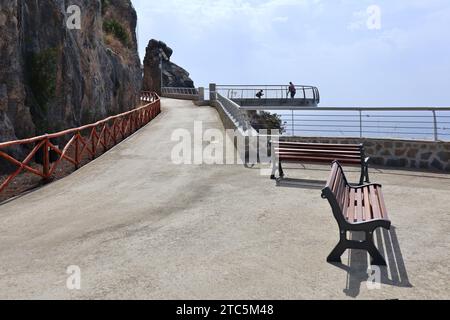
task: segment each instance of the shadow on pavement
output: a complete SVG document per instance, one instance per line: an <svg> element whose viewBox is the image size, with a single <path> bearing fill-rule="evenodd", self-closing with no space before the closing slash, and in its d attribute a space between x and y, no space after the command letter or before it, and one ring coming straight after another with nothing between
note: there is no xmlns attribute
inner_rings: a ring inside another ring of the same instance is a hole
<svg viewBox="0 0 450 320"><path fill-rule="evenodd" d="M386 285L405 288L411 288L413 287L409 280L403 257L398 240L395 227L391 227L391 230L379 229L376 232L376 243L380 252L385 258L387 265L379 267L381 286ZM371 275L375 271L377 266L370 266L367 252L362 250L349 250L348 265L342 264L337 264L333 263L333 265L347 272L347 277L346 286L343 291L347 296L355 298L360 294L361 286L365 284L369 279L369 266L372 270ZM363 240L364 234L352 233L352 240Z"/></svg>
<svg viewBox="0 0 450 320"><path fill-rule="evenodd" d="M288 178L284 178L282 179L277 179L276 182L277 187L293 188L308 189L320 190L323 189L326 184L326 181L319 180L299 179Z"/></svg>

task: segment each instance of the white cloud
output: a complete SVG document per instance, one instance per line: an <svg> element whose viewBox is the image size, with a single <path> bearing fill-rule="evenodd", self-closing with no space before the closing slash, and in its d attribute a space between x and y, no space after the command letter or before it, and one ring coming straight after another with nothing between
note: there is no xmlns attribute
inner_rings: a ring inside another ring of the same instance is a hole
<svg viewBox="0 0 450 320"><path fill-rule="evenodd" d="M289 18L284 16L283 17L279 16L280 17L276 17L271 20L274 22L284 23L289 21Z"/></svg>
<svg viewBox="0 0 450 320"><path fill-rule="evenodd" d="M151 2L140 0L132 1L139 10L145 10L149 19L156 14L168 14L179 23L185 25L188 30L194 33L194 36L201 37L202 34L211 30L219 25L223 26L228 23L238 23L241 25L245 25L253 32L265 33L271 30L273 23L286 22L289 18L279 15L279 11L285 10L289 7L305 7L311 4L315 5L321 2L318 0L267 0L263 1L249 0L168 0L157 2Z"/></svg>

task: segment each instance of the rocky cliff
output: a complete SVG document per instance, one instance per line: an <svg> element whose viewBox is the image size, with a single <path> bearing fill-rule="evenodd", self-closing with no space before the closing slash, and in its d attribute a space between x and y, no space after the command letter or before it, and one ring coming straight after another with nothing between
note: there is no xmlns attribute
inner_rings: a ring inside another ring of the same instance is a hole
<svg viewBox="0 0 450 320"><path fill-rule="evenodd" d="M112 114L116 114L134 107L138 104L142 78L135 31L137 20L136 13L129 0L43 0L35 1L13 0L1 0L0 7L0 141L29 137L49 132L53 132L98 120ZM80 29L68 29L68 22L75 12L67 9L74 4L80 8Z"/></svg>
<svg viewBox="0 0 450 320"><path fill-rule="evenodd" d="M144 59L144 71L143 90L150 91L154 91L160 94L161 82L161 73L160 62L162 62L162 73L163 87L179 87L194 88L194 84L187 71L170 61L173 52L174 51L163 42L152 39L150 40L146 49L146 55Z"/></svg>

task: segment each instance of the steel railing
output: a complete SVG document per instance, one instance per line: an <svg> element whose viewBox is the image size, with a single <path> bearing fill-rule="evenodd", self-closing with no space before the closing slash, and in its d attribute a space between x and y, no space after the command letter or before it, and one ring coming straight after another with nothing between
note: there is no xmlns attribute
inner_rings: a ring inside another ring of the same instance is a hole
<svg viewBox="0 0 450 320"><path fill-rule="evenodd" d="M263 89L263 94L260 99L265 100L273 99L276 100L284 100L292 98L289 93L289 86L285 85L217 85L216 90L223 96L233 100L253 100L258 99L257 94ZM311 86L300 85L295 87L296 91L295 99L312 100L316 105L320 103L320 93L317 87Z"/></svg>
<svg viewBox="0 0 450 320"><path fill-rule="evenodd" d="M446 141L450 140L450 107L363 107L359 108L333 107L321 107L317 108L298 108L294 110L287 111L278 110L273 112L281 116L284 125L285 135L294 136L310 136L376 138Z"/></svg>
<svg viewBox="0 0 450 320"><path fill-rule="evenodd" d="M0 143L0 158L18 169L0 179L0 195L21 172L30 173L44 180L50 179L55 173L57 168L65 161L73 165L76 169L84 163L95 158L132 134L147 124L161 113L160 98L154 93L143 92L141 101L152 101L143 106L127 112L101 120L95 123L51 134L47 134L32 138ZM17 158L16 154L27 154L22 160ZM36 159L39 154L40 161Z"/></svg>
<svg viewBox="0 0 450 320"><path fill-rule="evenodd" d="M164 87L161 89L162 95L163 96L178 95L185 96L198 96L199 94L198 90L195 88L172 87L171 87Z"/></svg>
<svg viewBox="0 0 450 320"><path fill-rule="evenodd" d="M243 131L246 131L252 128L247 114L244 110L242 110L238 104L216 92L216 97L218 102L222 105L224 109L232 118Z"/></svg>

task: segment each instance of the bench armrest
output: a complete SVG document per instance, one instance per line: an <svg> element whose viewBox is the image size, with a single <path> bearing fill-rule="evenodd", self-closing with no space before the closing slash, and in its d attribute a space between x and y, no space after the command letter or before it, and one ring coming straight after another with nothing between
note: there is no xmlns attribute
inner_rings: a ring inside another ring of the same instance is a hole
<svg viewBox="0 0 450 320"><path fill-rule="evenodd" d="M381 227L389 230L391 226L392 222L390 220L381 218L382 219L375 219L368 222L362 222L350 223L348 224L352 227L352 231L367 231L367 228L372 229L374 229L378 227Z"/></svg>
<svg viewBox="0 0 450 320"><path fill-rule="evenodd" d="M382 188L382 185L381 184L371 183L372 184L359 185L361 186L350 185L350 188L354 189L358 189L367 188L368 186L372 186L380 188Z"/></svg>

